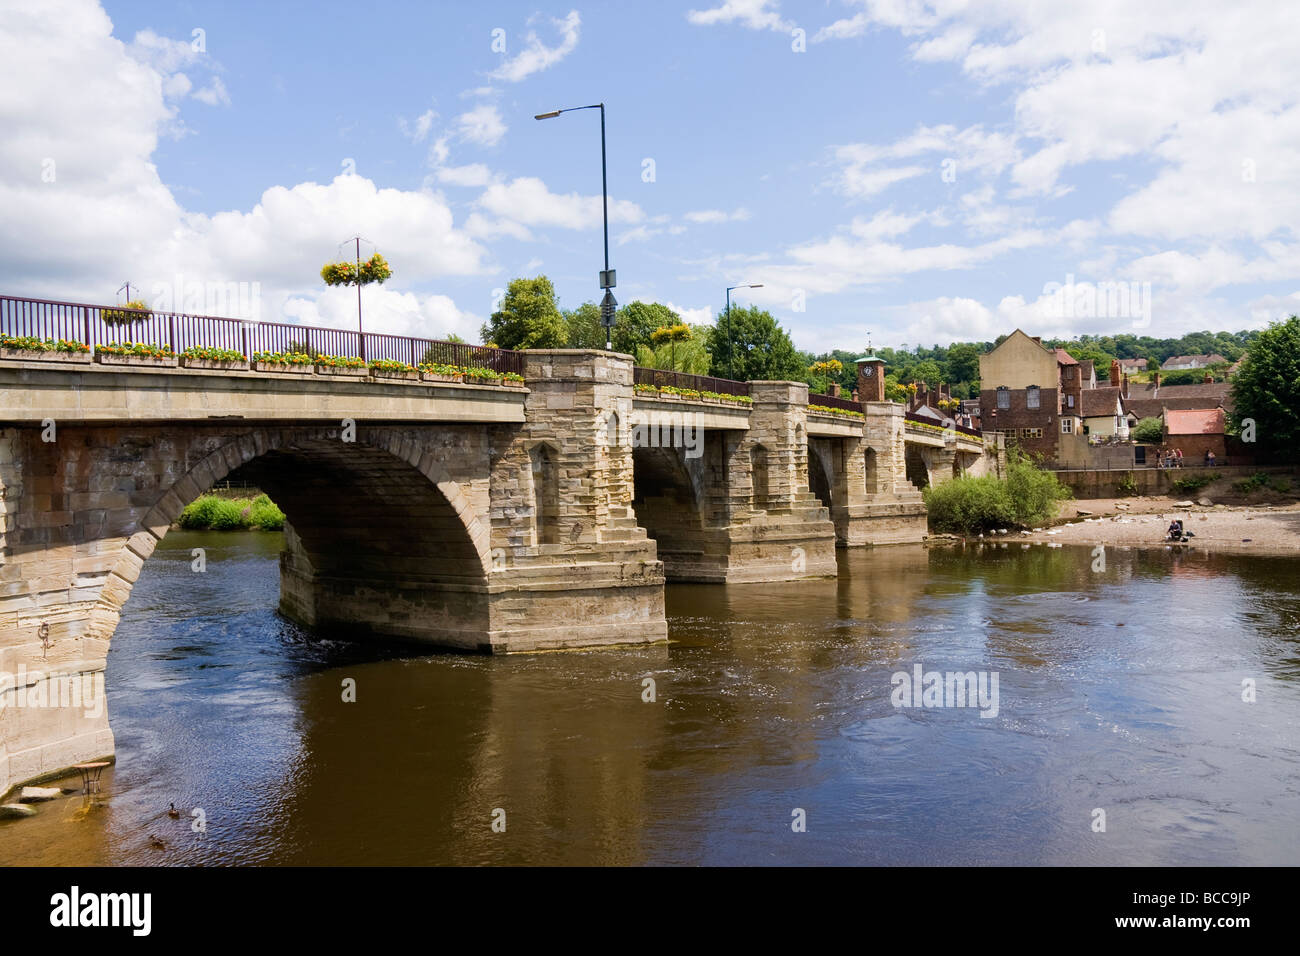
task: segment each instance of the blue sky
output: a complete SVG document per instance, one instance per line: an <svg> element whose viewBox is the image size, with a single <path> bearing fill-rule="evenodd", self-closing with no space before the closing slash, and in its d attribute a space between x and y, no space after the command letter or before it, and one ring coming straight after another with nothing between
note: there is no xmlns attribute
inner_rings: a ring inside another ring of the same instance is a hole
<svg viewBox="0 0 1300 956"><path fill-rule="evenodd" d="M992 338L1019 325L1034 334L1155 333L1255 326L1297 308L1300 77L1281 25L1283 5L1238 3L1230 14L1196 3L1045 5L1001 0L972 4L871 0L800 4L755 0L697 0L683 4L173 3L56 0L7 10L0 40L0 118L14 134L0 149L0 234L11 253L0 267L0 292L106 302L127 277L150 298L195 284L257 283L261 318L346 326L355 316L346 290L324 290L316 272L358 231L391 261L395 279L365 293L374 330L473 337L510 277L547 273L566 308L600 296L599 116L592 110L537 123L533 113L604 100L608 108L611 250L619 301L659 300L702 322L721 306L726 285L764 283L737 298L771 308L803 349ZM1077 283L1122 283L1134 293L1129 307L1054 309L1045 287L1074 277Z"/></svg>

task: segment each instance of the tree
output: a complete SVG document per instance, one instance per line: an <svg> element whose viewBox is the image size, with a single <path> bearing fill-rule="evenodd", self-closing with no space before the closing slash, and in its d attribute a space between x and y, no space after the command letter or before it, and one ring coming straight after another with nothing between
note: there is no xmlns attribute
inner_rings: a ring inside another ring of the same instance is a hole
<svg viewBox="0 0 1300 956"><path fill-rule="evenodd" d="M967 343L958 343L949 348L947 356L947 382L952 383L971 383L979 380L979 352L975 345Z"/></svg>
<svg viewBox="0 0 1300 956"><path fill-rule="evenodd" d="M1163 423L1161 417L1142 418L1132 429L1130 437L1136 442L1159 445L1163 444Z"/></svg>
<svg viewBox="0 0 1300 956"><path fill-rule="evenodd" d="M714 375L743 381L762 380L782 380L805 381L808 374L789 336L768 311L753 307L743 308L732 306L729 319L724 316L709 331L708 349L713 356Z"/></svg>
<svg viewBox="0 0 1300 956"><path fill-rule="evenodd" d="M549 279L543 275L532 279L520 278L511 280L499 311L493 313L481 330L483 342L510 349L561 348L567 345L567 331L565 321L556 304L554 289Z"/></svg>
<svg viewBox="0 0 1300 956"><path fill-rule="evenodd" d="M638 300L626 305L616 313L611 339L614 351L632 355L637 354L637 347L642 345L653 348L652 336L657 328L681 325L681 317L671 309L659 303L646 303Z"/></svg>
<svg viewBox="0 0 1300 956"><path fill-rule="evenodd" d="M660 336L661 341L654 347L638 345L636 355L636 364L646 368L671 369L692 374L706 375L710 372L711 357L705 346L709 326L677 326L678 330L685 328L691 334L684 338L679 330L675 339Z"/></svg>
<svg viewBox="0 0 1300 956"><path fill-rule="evenodd" d="M1285 321L1273 323L1259 334L1247 351L1241 367L1231 381L1232 430L1246 440L1256 440L1271 454L1288 461L1300 458L1300 421L1295 411L1300 404L1300 318L1293 315Z"/></svg>
<svg viewBox="0 0 1300 956"><path fill-rule="evenodd" d="M601 322L601 314L599 306L593 302L585 302L573 310L563 312L565 322L568 348L580 348L603 349L606 343L606 331Z"/></svg>

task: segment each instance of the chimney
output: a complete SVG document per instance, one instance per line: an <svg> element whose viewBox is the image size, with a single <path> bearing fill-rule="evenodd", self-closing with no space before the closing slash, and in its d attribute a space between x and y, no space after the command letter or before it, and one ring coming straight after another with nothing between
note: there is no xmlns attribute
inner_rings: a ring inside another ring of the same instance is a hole
<svg viewBox="0 0 1300 956"><path fill-rule="evenodd" d="M1160 386L1161 380L1161 374L1159 370L1156 370L1153 374L1153 381L1154 387L1158 390Z"/></svg>
<svg viewBox="0 0 1300 956"><path fill-rule="evenodd" d="M1214 382L1213 374L1207 371L1204 375L1203 380L1204 383L1209 384Z"/></svg>
<svg viewBox="0 0 1300 956"><path fill-rule="evenodd" d="M1121 396L1126 399L1129 397L1129 377L1128 373L1123 373L1121 382L1122 384Z"/></svg>
<svg viewBox="0 0 1300 956"><path fill-rule="evenodd" d="M1109 384L1113 386L1120 384L1120 365L1118 360L1113 359L1110 367Z"/></svg>

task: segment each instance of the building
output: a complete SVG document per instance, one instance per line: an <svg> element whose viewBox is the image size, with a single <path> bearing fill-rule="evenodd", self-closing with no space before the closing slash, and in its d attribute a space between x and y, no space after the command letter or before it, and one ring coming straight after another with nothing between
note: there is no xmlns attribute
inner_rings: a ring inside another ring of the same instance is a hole
<svg viewBox="0 0 1300 956"><path fill-rule="evenodd" d="M1125 393L1124 408L1131 427L1143 418L1161 417L1164 409L1183 410L1205 410L1221 407L1231 412L1230 385L1226 383L1204 382L1199 384L1167 386L1161 384L1161 372L1155 371L1150 382L1133 386Z"/></svg>
<svg viewBox="0 0 1300 956"><path fill-rule="evenodd" d="M1017 329L994 349L980 356L980 421L985 432L1000 432L1031 454L1057 460L1060 434L1072 435L1082 429L1081 406L1085 378L1096 384L1091 362L1084 368L1064 350L1045 347L1039 337L1032 337Z"/></svg>
<svg viewBox="0 0 1300 956"><path fill-rule="evenodd" d="M1224 357L1216 353L1210 354L1173 356L1164 361L1161 367L1164 371L1187 370L1194 370L1218 364L1226 364L1228 360Z"/></svg>
<svg viewBox="0 0 1300 956"><path fill-rule="evenodd" d="M1082 406L1083 432L1091 441L1101 438L1113 438L1123 441L1128 440L1130 426L1123 403L1127 384L1126 380L1123 385L1109 386L1082 391Z"/></svg>
<svg viewBox="0 0 1300 956"><path fill-rule="evenodd" d="M1148 360L1144 358L1132 358L1128 359L1118 359L1121 371L1126 374L1138 372L1147 370Z"/></svg>
<svg viewBox="0 0 1300 956"><path fill-rule="evenodd" d="M1226 423L1225 410L1221 407L1210 409L1171 409L1164 412L1164 445L1181 450L1185 464L1202 464L1208 451L1212 452L1220 464L1225 463L1227 456L1225 427Z"/></svg>

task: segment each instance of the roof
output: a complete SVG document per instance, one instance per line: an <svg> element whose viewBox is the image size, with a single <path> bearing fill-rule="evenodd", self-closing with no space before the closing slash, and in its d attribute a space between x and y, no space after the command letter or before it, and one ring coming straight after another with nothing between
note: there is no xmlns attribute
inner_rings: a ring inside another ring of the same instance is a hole
<svg viewBox="0 0 1300 956"><path fill-rule="evenodd" d="M1197 409L1211 409L1220 406L1231 410L1230 387L1229 383L1201 383L1188 385L1164 386L1157 388L1151 382L1141 386L1131 385L1129 397L1123 401L1125 410L1134 414L1139 418L1159 417L1163 408L1182 410Z"/></svg>
<svg viewBox="0 0 1300 956"><path fill-rule="evenodd" d="M1195 362L1204 365L1214 364L1227 362L1226 358L1216 353L1205 354L1172 356L1164 361L1161 368L1168 368L1174 365L1180 365Z"/></svg>
<svg viewBox="0 0 1300 956"><path fill-rule="evenodd" d="M886 364L883 358L878 357L873 354L869 354L854 360L855 364L859 364L869 362L879 362L883 365Z"/></svg>
<svg viewBox="0 0 1300 956"><path fill-rule="evenodd" d="M1117 407L1121 399L1121 388L1117 386L1108 386L1094 389L1086 389L1081 392L1081 406L1080 413L1083 418L1100 417L1111 417L1115 415Z"/></svg>
<svg viewBox="0 0 1300 956"><path fill-rule="evenodd" d="M1143 358L1131 358L1129 359L1118 359L1120 366L1125 369L1140 368L1145 368L1147 365L1147 359Z"/></svg>
<svg viewBox="0 0 1300 956"><path fill-rule="evenodd" d="M1078 364L1077 360L1072 357L1065 349L1059 347L1054 350L1058 364L1065 365L1074 365Z"/></svg>
<svg viewBox="0 0 1300 956"><path fill-rule="evenodd" d="M1165 417L1167 433L1173 435L1224 434L1225 416L1223 408L1206 409L1168 410Z"/></svg>

